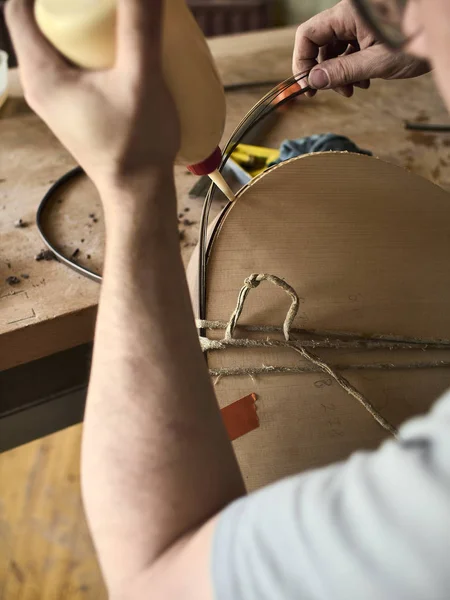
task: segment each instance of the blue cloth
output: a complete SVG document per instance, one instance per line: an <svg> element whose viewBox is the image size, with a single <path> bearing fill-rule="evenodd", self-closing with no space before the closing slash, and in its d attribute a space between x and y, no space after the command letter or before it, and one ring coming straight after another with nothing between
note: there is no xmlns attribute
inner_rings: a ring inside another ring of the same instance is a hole
<svg viewBox="0 0 450 600"><path fill-rule="evenodd" d="M291 140L284 140L280 147L280 155L278 159L270 163L268 166L272 166L280 163L295 157L310 153L330 151L343 151L362 154L372 156L371 152L367 150L361 149L353 142L348 138L344 136L332 133L324 133Z"/></svg>

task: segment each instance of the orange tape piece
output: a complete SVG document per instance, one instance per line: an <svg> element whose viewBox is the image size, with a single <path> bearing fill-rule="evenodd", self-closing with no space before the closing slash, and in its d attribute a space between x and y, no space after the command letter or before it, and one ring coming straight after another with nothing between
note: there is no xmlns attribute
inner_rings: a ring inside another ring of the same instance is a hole
<svg viewBox="0 0 450 600"><path fill-rule="evenodd" d="M259 420L256 407L256 395L252 393L227 406L221 410L222 417L230 439L232 441L242 436L259 427Z"/></svg>

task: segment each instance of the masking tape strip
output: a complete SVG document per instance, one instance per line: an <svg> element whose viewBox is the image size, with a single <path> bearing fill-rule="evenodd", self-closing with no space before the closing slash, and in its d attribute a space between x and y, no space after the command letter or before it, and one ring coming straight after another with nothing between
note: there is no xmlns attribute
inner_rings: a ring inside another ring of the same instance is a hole
<svg viewBox="0 0 450 600"><path fill-rule="evenodd" d="M256 403L257 396L252 393L221 409L221 415L231 441L236 439L259 427L259 419L257 414Z"/></svg>

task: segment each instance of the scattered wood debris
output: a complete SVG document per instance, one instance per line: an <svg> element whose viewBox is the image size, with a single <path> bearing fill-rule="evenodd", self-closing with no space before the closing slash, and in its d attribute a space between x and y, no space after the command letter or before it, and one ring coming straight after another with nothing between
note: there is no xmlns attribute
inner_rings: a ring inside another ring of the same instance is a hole
<svg viewBox="0 0 450 600"><path fill-rule="evenodd" d="M195 223L195 221L192 221L188 219L185 219L182 221L183 225L188 226L194 225Z"/></svg>
<svg viewBox="0 0 450 600"><path fill-rule="evenodd" d="M84 243L85 241L85 240L83 237L81 240L81 243Z"/></svg>
<svg viewBox="0 0 450 600"><path fill-rule="evenodd" d="M437 147L437 135L426 132L414 131L407 136L410 141L416 145L421 145L425 147Z"/></svg>
<svg viewBox="0 0 450 600"><path fill-rule="evenodd" d="M35 260L39 262L40 261L47 261L56 260L56 257L51 250L47 249L43 249L45 250L41 250L35 257Z"/></svg>
<svg viewBox="0 0 450 600"><path fill-rule="evenodd" d="M190 211L190 207L185 207L184 210L184 212L189 212Z"/></svg>
<svg viewBox="0 0 450 600"><path fill-rule="evenodd" d="M179 240L182 241L185 239L185 231L183 230L179 230Z"/></svg>
<svg viewBox="0 0 450 600"><path fill-rule="evenodd" d="M89 254L87 254L87 259L91 260L89 259L91 259L91 255Z"/></svg>
<svg viewBox="0 0 450 600"><path fill-rule="evenodd" d="M29 223L21 219L18 219L18 220L14 222L14 227L17 228L25 228L29 226Z"/></svg>
<svg viewBox="0 0 450 600"><path fill-rule="evenodd" d="M21 274L21 278L25 280L29 279L29 275L27 274Z"/></svg>
<svg viewBox="0 0 450 600"><path fill-rule="evenodd" d="M441 174L441 169L439 165L438 165L431 171L431 175L434 180L438 180Z"/></svg>
<svg viewBox="0 0 450 600"><path fill-rule="evenodd" d="M418 123L424 123L428 122L430 118L426 112L422 110L416 115L415 121Z"/></svg>
<svg viewBox="0 0 450 600"><path fill-rule="evenodd" d="M11 269L12 267L10 262L5 263L7 264L8 269Z"/></svg>
<svg viewBox="0 0 450 600"><path fill-rule="evenodd" d="M18 277L14 276L8 276L5 281L11 286L13 286L21 283L20 279Z"/></svg>
<svg viewBox="0 0 450 600"><path fill-rule="evenodd" d="M76 258L79 254L80 253L80 249L78 248L76 248L73 252L71 256L72 258Z"/></svg>

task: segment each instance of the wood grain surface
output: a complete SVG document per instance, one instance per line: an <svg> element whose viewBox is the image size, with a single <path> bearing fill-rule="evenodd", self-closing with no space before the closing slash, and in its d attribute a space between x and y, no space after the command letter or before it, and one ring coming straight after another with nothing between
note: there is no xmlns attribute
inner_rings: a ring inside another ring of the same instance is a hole
<svg viewBox="0 0 450 600"><path fill-rule="evenodd" d="M99 286L55 262L36 262L34 258L43 246L33 222L37 205L52 182L73 166L73 160L40 119L29 110L21 95L16 73L12 73L11 97L0 114L0 312L0 368L6 368L92 340ZM375 155L404 166L447 187L450 182L448 137L405 132L403 125L404 119L441 121L448 118L435 90L431 76L399 82L374 82L371 91L358 90L351 101L331 92L321 93L314 100L301 99L287 109L265 141L266 145L277 147L283 139L329 131L349 136L358 144L373 151ZM272 79L277 82L289 75L294 29L288 29L212 40L211 47L224 82L229 83ZM54 198L62 201L50 215L49 231L69 255L79 247L78 260L100 269L103 257L104 235L101 211L96 191L89 181L72 184ZM181 218L180 227L184 232L182 251L186 263L197 239L201 200L191 200L186 196L195 179L182 167L175 167L176 182ZM225 140L243 116L268 89L267 88L227 93L228 112ZM13 225L20 218L30 224L28 228L18 229ZM11 287L5 280L10 276L19 277L20 283ZM94 213L99 220L94 224L88 216ZM220 210L220 204L215 204L212 216ZM21 279L22 274L30 275L28 279ZM182 225L186 218L190 225Z"/></svg>
<svg viewBox="0 0 450 600"><path fill-rule="evenodd" d="M358 154L324 153L305 156L272 168L247 186L230 209L214 241L208 265L206 319L227 322L234 310L239 290L251 273L268 273L282 278L298 292L300 306L293 328L355 333L363 337L372 334L428 339L450 339L450 283L447 258L450 253L450 195L440 187L387 162ZM215 389L221 408L251 393L255 393L260 427L235 441L234 446L248 489L255 489L294 473L344 459L352 452L375 447L389 435L360 404L324 372L309 374L281 374L225 376L218 380ZM450 368L399 370L388 371L350 370L341 372L396 428L407 418L426 411L440 394L450 386ZM290 348L239 348L208 352L208 364L211 369L247 368L264 366L306 366L310 364ZM392 363L399 366L422 361L450 361L450 350L373 350L367 351L318 349L312 351L328 364ZM265 281L249 293L239 324L282 326L291 299L279 288ZM284 339L282 334L249 333L238 328L235 337ZM222 340L225 331L210 331L208 337Z"/></svg>
<svg viewBox="0 0 450 600"><path fill-rule="evenodd" d="M88 530L85 521L80 494L79 467L81 426L77 426L0 455L0 600L102 600L107 598Z"/></svg>

